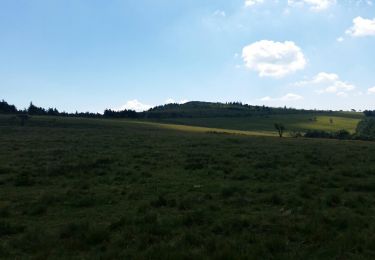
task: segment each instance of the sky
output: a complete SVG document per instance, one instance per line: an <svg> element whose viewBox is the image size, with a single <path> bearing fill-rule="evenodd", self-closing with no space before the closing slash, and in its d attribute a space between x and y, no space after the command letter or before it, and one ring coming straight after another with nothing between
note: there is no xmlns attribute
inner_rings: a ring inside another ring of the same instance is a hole
<svg viewBox="0 0 375 260"><path fill-rule="evenodd" d="M62 111L103 112L104 108L145 110L153 106L168 103L183 103L188 101L239 102L256 105L282 106L311 109L356 110L375 109L375 0L187 0L183 1L163 0L0 0L0 98L20 108L28 107L30 102L43 107L55 107Z"/></svg>

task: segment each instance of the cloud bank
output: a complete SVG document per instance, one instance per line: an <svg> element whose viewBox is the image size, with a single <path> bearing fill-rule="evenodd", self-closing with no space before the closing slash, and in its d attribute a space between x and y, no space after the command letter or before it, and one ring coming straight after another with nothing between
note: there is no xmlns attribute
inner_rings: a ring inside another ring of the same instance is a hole
<svg viewBox="0 0 375 260"><path fill-rule="evenodd" d="M349 83L342 81L338 75L333 73L320 72L310 80L298 82L293 85L298 86L313 86L319 88L316 92L320 94L328 93L332 93L335 94L340 97L344 97L348 96L348 92L353 91L357 87Z"/></svg>
<svg viewBox="0 0 375 260"><path fill-rule="evenodd" d="M333 5L336 4L336 0L288 0L288 5L291 6L301 6L305 5L309 6L311 10L316 11L322 11L327 9Z"/></svg>

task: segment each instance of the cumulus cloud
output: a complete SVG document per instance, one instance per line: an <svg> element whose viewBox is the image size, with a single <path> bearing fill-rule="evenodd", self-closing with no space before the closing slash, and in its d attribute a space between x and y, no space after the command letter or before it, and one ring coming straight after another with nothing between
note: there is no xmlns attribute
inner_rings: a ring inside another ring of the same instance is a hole
<svg viewBox="0 0 375 260"><path fill-rule="evenodd" d="M263 3L265 1L263 0L245 0L245 6L248 7L254 6L254 5Z"/></svg>
<svg viewBox="0 0 375 260"><path fill-rule="evenodd" d="M346 34L351 36L354 37L360 37L371 36L375 36L375 18L373 19L366 19L359 16L353 19L353 26L346 31Z"/></svg>
<svg viewBox="0 0 375 260"><path fill-rule="evenodd" d="M320 72L314 77L310 80L305 81L301 81L294 84L296 86L305 86L309 85L311 86L318 87L317 93L321 94L326 93L333 93L341 97L347 96L347 92L348 92L353 90L357 88L353 85L349 83L342 81L338 75L333 73Z"/></svg>
<svg viewBox="0 0 375 260"><path fill-rule="evenodd" d="M138 112L140 112L148 110L153 107L150 105L144 104L139 101L136 99L128 101L123 105L123 106L115 110L121 111L126 109L127 110L134 110Z"/></svg>
<svg viewBox="0 0 375 260"><path fill-rule="evenodd" d="M172 98L168 98L165 102L165 104L184 104L188 102L189 102L189 101L185 99L178 101L177 101Z"/></svg>
<svg viewBox="0 0 375 260"><path fill-rule="evenodd" d="M264 77L282 77L305 68L307 62L300 48L293 41L277 42L266 40L262 40L249 45L243 48L242 57L248 69L258 72L259 76Z"/></svg>
<svg viewBox="0 0 375 260"><path fill-rule="evenodd" d="M291 6L301 6L305 5L309 6L311 10L316 11L322 11L327 9L333 5L336 4L336 0L288 0L288 5Z"/></svg>
<svg viewBox="0 0 375 260"><path fill-rule="evenodd" d="M375 94L375 86L373 87L368 89L368 93L371 94Z"/></svg>
<svg viewBox="0 0 375 260"><path fill-rule="evenodd" d="M271 98L273 97L267 96L260 99L260 100L265 102L274 101L296 101L301 100L304 98L301 96L293 93L289 93L281 97L275 98Z"/></svg>

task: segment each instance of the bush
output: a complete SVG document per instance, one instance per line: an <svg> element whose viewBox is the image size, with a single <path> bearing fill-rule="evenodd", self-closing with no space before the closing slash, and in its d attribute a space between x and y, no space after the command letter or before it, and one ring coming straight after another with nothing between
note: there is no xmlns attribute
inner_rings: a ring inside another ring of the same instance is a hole
<svg viewBox="0 0 375 260"><path fill-rule="evenodd" d="M344 130L340 130L334 133L334 138L336 138L342 140L346 140L351 139L351 135L349 131L348 133L348 131L343 129Z"/></svg>
<svg viewBox="0 0 375 260"><path fill-rule="evenodd" d="M304 137L311 138L333 138L332 133L327 132L322 130L309 130L305 133Z"/></svg>
<svg viewBox="0 0 375 260"><path fill-rule="evenodd" d="M304 137L309 138L325 138L334 139L347 140L352 139L352 135L346 130L343 129L336 132L328 132L321 130L309 130L305 133Z"/></svg>
<svg viewBox="0 0 375 260"><path fill-rule="evenodd" d="M364 113L366 117L375 117L375 110L373 111L367 110L362 113Z"/></svg>
<svg viewBox="0 0 375 260"><path fill-rule="evenodd" d="M366 140L375 140L375 118L367 118L363 120L359 122L359 123L357 126L356 133L355 135L357 139Z"/></svg>

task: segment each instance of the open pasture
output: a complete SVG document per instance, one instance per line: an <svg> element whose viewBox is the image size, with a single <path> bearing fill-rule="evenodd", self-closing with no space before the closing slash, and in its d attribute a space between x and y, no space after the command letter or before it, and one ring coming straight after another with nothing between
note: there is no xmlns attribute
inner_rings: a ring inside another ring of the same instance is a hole
<svg viewBox="0 0 375 260"><path fill-rule="evenodd" d="M0 118L0 258L19 258L32 257L40 259L62 258L103 259L123 258L150 259L205 259L305 259L328 258L351 259L373 259L375 255L375 147L374 142L282 138L202 131L190 131L186 129L171 129L155 124L132 121L42 117L33 117L23 128L6 115Z"/></svg>

